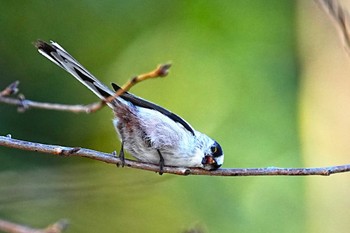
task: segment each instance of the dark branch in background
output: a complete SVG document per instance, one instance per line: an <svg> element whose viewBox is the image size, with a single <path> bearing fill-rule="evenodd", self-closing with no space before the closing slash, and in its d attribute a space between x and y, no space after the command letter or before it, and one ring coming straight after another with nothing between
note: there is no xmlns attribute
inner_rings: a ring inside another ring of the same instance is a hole
<svg viewBox="0 0 350 233"><path fill-rule="evenodd" d="M341 6L338 1L334 0L315 0L317 4L319 4L324 11L330 16L335 23L336 28L337 28L342 39L343 45L348 54L350 54L350 26L349 15L348 11Z"/></svg>
<svg viewBox="0 0 350 233"><path fill-rule="evenodd" d="M209 171L198 168L186 168L165 166L163 172L179 175L198 175L221 176L276 176L274 175L291 176L318 175L327 176L337 173L350 172L350 164L346 165L314 168L278 168L274 167L258 168L235 168L221 169L214 171ZM61 156L79 156L114 164L121 164L121 160L113 154L110 154L82 148L76 148L42 144L13 139L9 136L0 136L0 146L20 149L28 151L32 151ZM89 105L68 105L43 103L27 100L19 94L18 98L7 97L18 92L18 80L0 92L0 103L10 104L18 106L21 111L31 108L38 108L63 111L91 113L106 105L102 102L96 103ZM350 53L349 17L347 11L342 8L335 0L315 0L334 20L338 28L343 39L346 50ZM150 78L161 77L166 75L170 66L164 65L151 72L135 77L125 84L121 90L114 95L114 98L128 90L134 85L139 82ZM159 166L131 160L124 160L127 167L151 171L155 172L159 172Z"/></svg>
<svg viewBox="0 0 350 233"><path fill-rule="evenodd" d="M163 171L165 173L180 175L197 175L220 176L274 176L278 175L283 176L294 176L317 175L328 176L332 174L346 172L350 172L350 164L348 165L335 166L315 168L279 168L275 167L257 168L234 168L220 169L213 171L209 171L198 168L192 168L176 167L164 166ZM21 140L13 139L9 136L5 137L0 135L0 146L15 148L28 151L32 151L59 156L75 156L84 157L109 163L118 165L121 164L121 160L112 153L105 153L84 148L57 146L59 145L50 145L25 141ZM159 165L150 164L137 161L129 160L125 160L125 166L127 167L151 171L155 172L159 172Z"/></svg>
<svg viewBox="0 0 350 233"><path fill-rule="evenodd" d="M64 219L60 220L53 224L43 229L39 229L33 228L19 224L0 219L0 230L1 232L14 233L60 233L67 229L68 225L68 221Z"/></svg>

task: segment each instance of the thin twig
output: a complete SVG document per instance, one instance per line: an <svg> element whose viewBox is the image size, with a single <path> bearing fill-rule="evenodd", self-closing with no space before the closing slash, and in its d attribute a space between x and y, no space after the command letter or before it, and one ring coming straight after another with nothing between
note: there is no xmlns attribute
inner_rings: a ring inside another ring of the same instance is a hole
<svg viewBox="0 0 350 233"><path fill-rule="evenodd" d="M108 97L105 101L106 102L110 102L112 101L119 96L128 91L134 86L138 83L149 79L163 77L167 76L168 73L171 66L171 64L162 64L164 65L159 65L156 69L150 72L136 76L131 79L127 82L118 90L116 92L113 96Z"/></svg>
<svg viewBox="0 0 350 233"><path fill-rule="evenodd" d="M68 221L64 219L60 220L55 223L50 225L47 227L43 229L39 229L33 228L16 223L11 222L6 220L0 219L0 230L1 232L14 233L60 233L64 231L66 229L68 225Z"/></svg>
<svg viewBox="0 0 350 233"><path fill-rule="evenodd" d="M23 112L32 108L50 110L60 111L64 111L76 113L89 113L94 112L101 108L101 106L106 105L102 101L86 105L70 105L64 104L48 103L29 100L25 99L24 95L21 94L16 97L8 97L17 93L19 89L18 90L19 81L15 81L5 88L4 90L0 91L0 102L5 104L14 105L18 107L18 111Z"/></svg>
<svg viewBox="0 0 350 233"><path fill-rule="evenodd" d="M338 173L349 172L350 170L350 164L346 165L314 168L279 168L275 167L257 168L232 168L220 169L213 171L208 171L203 169L197 168L174 167L164 166L163 173L167 173L179 175L196 175L219 176L297 176L316 175L327 176ZM0 136L0 146L2 146L24 150L56 155L57 156L75 156L84 157L116 165L121 164L121 160L112 154L97 151L83 148L66 147L62 146L37 143L25 141L3 136ZM125 160L125 166L127 167L156 172L159 172L159 165L130 160Z"/></svg>
<svg viewBox="0 0 350 233"><path fill-rule="evenodd" d="M87 105L71 105L61 104L49 103L34 101L23 99L14 98L8 97L4 97L0 96L0 102L5 104L14 105L18 107L20 112L21 111L27 110L32 108L50 110L60 111L64 111L76 113L89 113L94 112L93 108L94 109L101 105L102 103L103 102L98 102Z"/></svg>

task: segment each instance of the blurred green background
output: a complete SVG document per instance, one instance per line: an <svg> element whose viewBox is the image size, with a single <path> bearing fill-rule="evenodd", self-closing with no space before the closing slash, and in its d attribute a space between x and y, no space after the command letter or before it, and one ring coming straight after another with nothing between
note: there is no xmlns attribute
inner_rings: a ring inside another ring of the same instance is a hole
<svg viewBox="0 0 350 233"><path fill-rule="evenodd" d="M326 15L311 1L206 1L113 1L1 1L0 6L0 90L15 80L20 80L20 90L28 99L56 103L87 104L96 101L95 96L68 74L37 53L31 43L37 39L53 40L59 43L102 81L107 84L114 82L121 84L133 76L153 69L157 64L171 61L174 65L168 78L145 82L135 87L131 92L166 107L183 117L198 130L206 133L221 143L225 153L225 167L265 167L270 166L289 167L322 166L346 163L349 153L350 111L346 109L350 100L349 61L341 47L338 36ZM68 232L182 232L187 229L199 228L206 232L346 232L349 227L350 201L349 174L326 177L179 177L166 174L162 176L148 172L114 166L81 158L62 158L0 147L0 218L37 227L42 227L65 217L71 222ZM71 146L78 146L109 152L120 149L120 145L111 123L112 113L108 108L91 115L58 112L33 109L19 114L15 107L0 104L0 134L30 141Z"/></svg>

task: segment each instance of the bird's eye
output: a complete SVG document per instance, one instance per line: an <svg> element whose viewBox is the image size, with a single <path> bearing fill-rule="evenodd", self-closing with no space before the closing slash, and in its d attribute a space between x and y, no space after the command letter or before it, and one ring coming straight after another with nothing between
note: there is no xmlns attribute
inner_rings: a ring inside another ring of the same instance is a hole
<svg viewBox="0 0 350 233"><path fill-rule="evenodd" d="M210 147L211 152L214 157L219 157L223 155L223 152L220 145L216 142Z"/></svg>

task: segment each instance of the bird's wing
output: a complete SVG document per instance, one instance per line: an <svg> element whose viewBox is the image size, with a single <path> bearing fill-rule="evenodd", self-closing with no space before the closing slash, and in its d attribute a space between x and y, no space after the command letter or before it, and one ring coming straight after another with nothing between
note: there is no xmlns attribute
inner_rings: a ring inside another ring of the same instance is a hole
<svg viewBox="0 0 350 233"><path fill-rule="evenodd" d="M182 125L183 127L194 135L195 135L194 128L193 130L192 126L183 119L177 115L162 107L146 100L131 94L127 92L124 92L120 97L125 100L130 102L136 106L137 106L158 111L159 112L168 117L174 121ZM114 83L112 83L112 86L115 91L117 91L122 88L121 87Z"/></svg>

